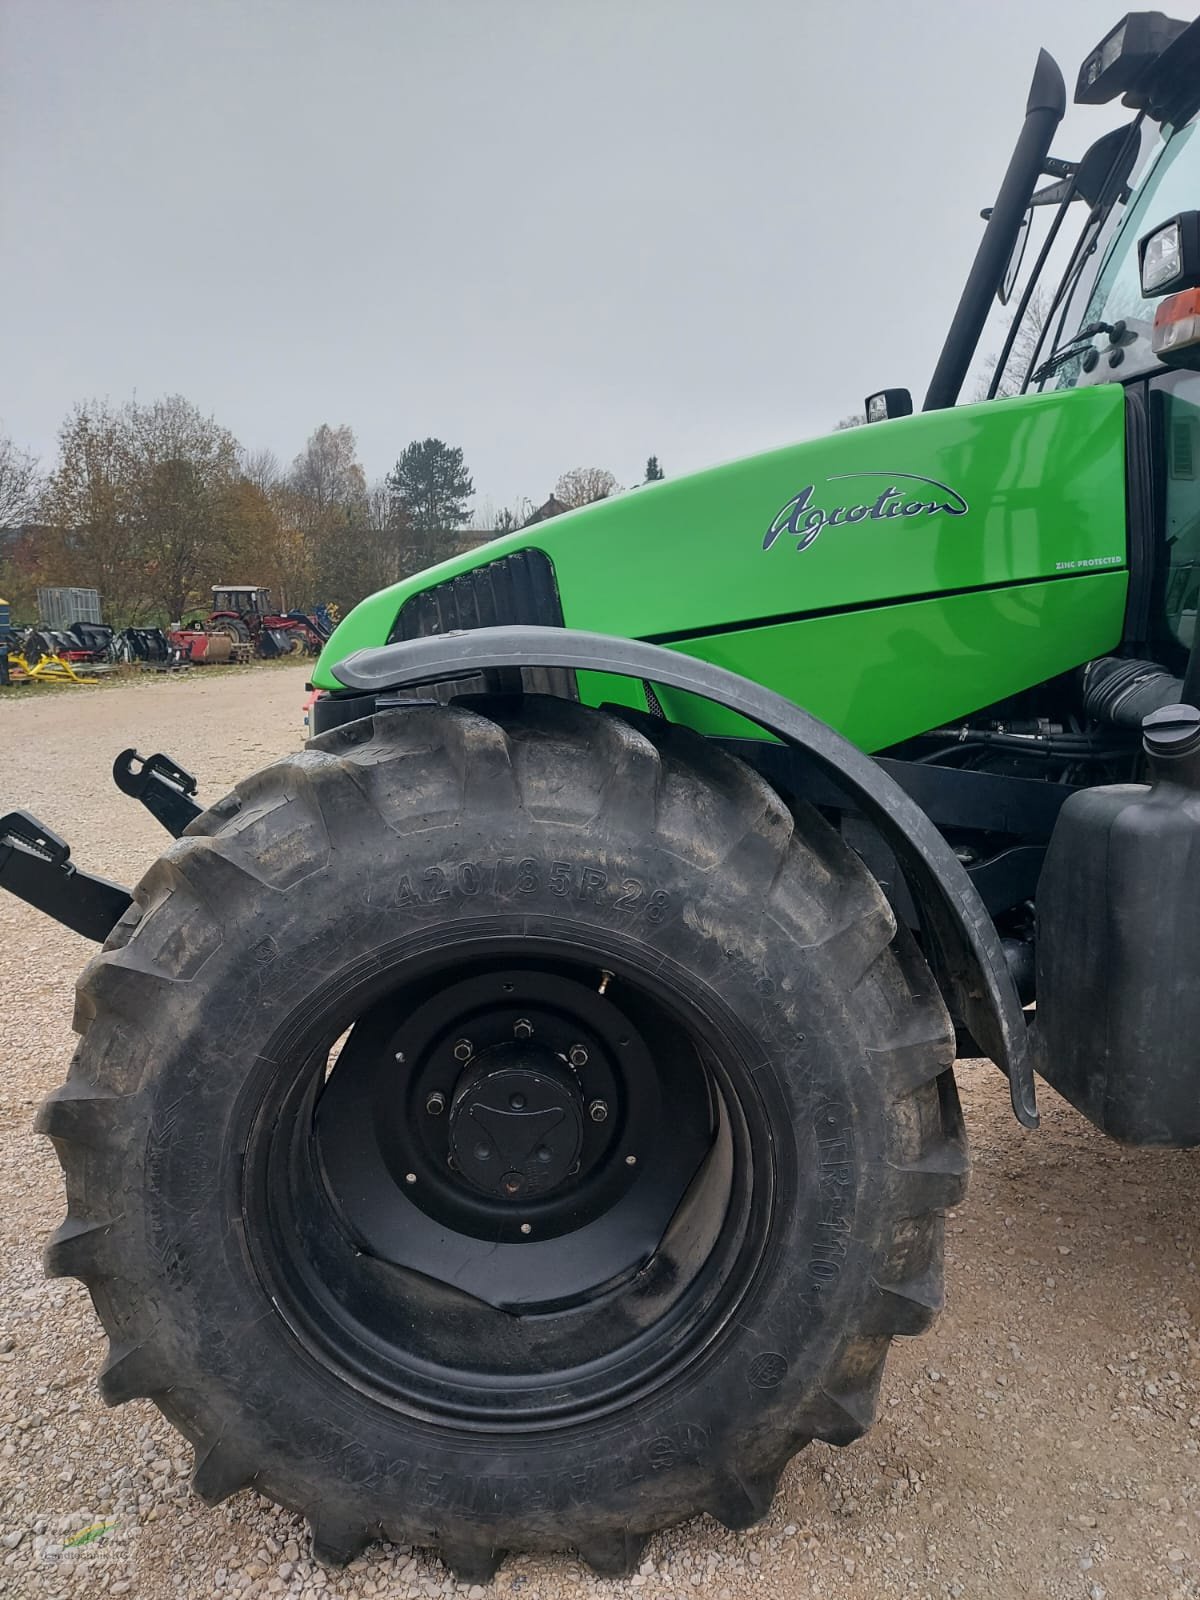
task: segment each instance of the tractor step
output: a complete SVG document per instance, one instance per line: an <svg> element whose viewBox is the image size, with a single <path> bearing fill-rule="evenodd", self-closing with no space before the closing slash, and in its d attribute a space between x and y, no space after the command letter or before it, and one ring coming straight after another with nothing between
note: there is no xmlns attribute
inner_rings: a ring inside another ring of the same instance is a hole
<svg viewBox="0 0 1200 1600"><path fill-rule="evenodd" d="M122 751L113 764L114 781L122 792L139 800L173 837L179 838L186 828L205 808L193 799L199 785L195 777L164 754L159 753L143 758L135 748Z"/></svg>
<svg viewBox="0 0 1200 1600"><path fill-rule="evenodd" d="M111 881L79 870L70 860L70 848L64 840L26 811L14 811L0 818L0 887L6 890L86 938L102 943L133 901L130 891Z"/></svg>

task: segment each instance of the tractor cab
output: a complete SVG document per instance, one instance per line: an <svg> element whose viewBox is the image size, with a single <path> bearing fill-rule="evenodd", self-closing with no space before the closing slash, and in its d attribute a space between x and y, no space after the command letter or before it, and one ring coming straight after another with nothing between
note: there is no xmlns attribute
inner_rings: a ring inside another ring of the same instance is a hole
<svg viewBox="0 0 1200 1600"><path fill-rule="evenodd" d="M212 586L212 614L230 613L240 616L260 619L272 613L271 590L264 587L249 585Z"/></svg>
<svg viewBox="0 0 1200 1600"><path fill-rule="evenodd" d="M1057 227L1074 200L1085 202L1080 232L1051 291L1035 353L1022 380L1022 392L1073 389L1114 382L1124 389L1129 472L1131 554L1127 636L1132 645L1186 682L1185 700L1200 694L1200 656L1193 660L1200 575L1200 139L1200 20L1187 25L1155 13L1131 13L1104 38L1079 69L1075 102L1100 105L1119 97L1136 113L1128 123L1100 137L1079 163L1063 163L1065 177L1032 199L1034 204L1058 201L1044 248L1025 288L990 393L996 394L1020 325L1044 282Z"/></svg>

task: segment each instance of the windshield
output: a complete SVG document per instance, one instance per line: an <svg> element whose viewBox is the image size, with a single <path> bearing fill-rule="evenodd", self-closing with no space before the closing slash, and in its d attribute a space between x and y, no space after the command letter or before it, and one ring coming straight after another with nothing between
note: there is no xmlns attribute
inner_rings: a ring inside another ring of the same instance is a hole
<svg viewBox="0 0 1200 1600"><path fill-rule="evenodd" d="M1200 145L1194 121L1174 132L1160 132L1150 122L1143 125L1143 143L1133 178L1135 186L1123 204L1118 200L1091 239L1085 235L1064 280L1065 308L1053 318L1049 336L1055 348L1068 341L1073 333L1091 323L1125 321L1134 341L1124 347L1121 377L1157 364L1151 349L1150 336L1157 299L1146 299L1141 295L1137 246L1139 238L1152 227L1184 210L1194 209L1200 196ZM1106 381L1114 375L1104 359L1088 374L1081 369L1085 345L1047 381L1051 388L1071 387L1078 383ZM1102 265L1093 281L1086 271L1086 262L1100 255ZM1138 168L1147 174L1138 186Z"/></svg>

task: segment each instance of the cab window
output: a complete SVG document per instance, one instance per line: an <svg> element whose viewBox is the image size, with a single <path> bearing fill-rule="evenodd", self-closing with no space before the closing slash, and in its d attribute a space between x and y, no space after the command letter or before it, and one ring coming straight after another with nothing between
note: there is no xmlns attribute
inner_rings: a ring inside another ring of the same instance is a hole
<svg viewBox="0 0 1200 1600"><path fill-rule="evenodd" d="M1174 671L1182 671L1196 635L1198 603L1200 596L1200 372L1175 372L1156 379L1152 385L1153 442L1160 558L1159 591L1162 596L1160 616L1167 663Z"/></svg>

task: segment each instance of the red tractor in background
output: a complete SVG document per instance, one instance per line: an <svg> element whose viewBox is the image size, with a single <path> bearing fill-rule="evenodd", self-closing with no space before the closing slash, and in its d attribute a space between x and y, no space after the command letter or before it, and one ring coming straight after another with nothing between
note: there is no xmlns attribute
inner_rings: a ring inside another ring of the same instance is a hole
<svg viewBox="0 0 1200 1600"><path fill-rule="evenodd" d="M201 626L208 633L226 634L237 644L253 644L258 655L269 658L286 655L318 655L333 626L333 620L323 605L311 615L297 610L281 613L272 609L271 589L252 585L212 586L212 609Z"/></svg>

